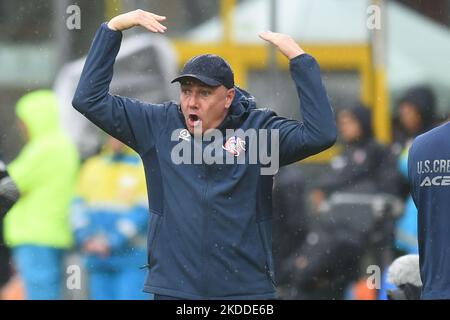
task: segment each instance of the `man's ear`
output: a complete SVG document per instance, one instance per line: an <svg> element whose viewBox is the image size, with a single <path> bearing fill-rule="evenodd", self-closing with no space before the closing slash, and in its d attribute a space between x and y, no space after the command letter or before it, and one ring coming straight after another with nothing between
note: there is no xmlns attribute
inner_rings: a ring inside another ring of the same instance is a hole
<svg viewBox="0 0 450 320"><path fill-rule="evenodd" d="M230 88L232 89L228 89L226 95L226 103L225 108L228 109L231 105L235 95L235 88Z"/></svg>

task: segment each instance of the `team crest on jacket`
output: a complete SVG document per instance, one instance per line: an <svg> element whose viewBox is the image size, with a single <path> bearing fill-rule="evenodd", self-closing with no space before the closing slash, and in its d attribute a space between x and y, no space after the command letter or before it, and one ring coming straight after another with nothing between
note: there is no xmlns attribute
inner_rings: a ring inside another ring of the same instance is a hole
<svg viewBox="0 0 450 320"><path fill-rule="evenodd" d="M191 135L190 134L188 130L186 129L184 129L180 131L179 134L178 138L189 142L190 140Z"/></svg>
<svg viewBox="0 0 450 320"><path fill-rule="evenodd" d="M229 152L235 156L237 157L242 153L240 152L246 151L246 142L242 139L238 137L234 136L230 138L229 138L223 146L223 149Z"/></svg>

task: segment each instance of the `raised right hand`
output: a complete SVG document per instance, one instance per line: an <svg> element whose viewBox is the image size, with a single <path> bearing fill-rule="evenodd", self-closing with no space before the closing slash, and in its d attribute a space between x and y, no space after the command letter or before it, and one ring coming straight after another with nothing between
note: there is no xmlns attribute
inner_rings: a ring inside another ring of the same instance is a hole
<svg viewBox="0 0 450 320"><path fill-rule="evenodd" d="M268 32L261 32L259 35L260 38L271 43L277 47L283 55L284 54L288 59L292 59L296 57L305 53L304 51L296 42L291 36L284 34L267 31Z"/></svg>
<svg viewBox="0 0 450 320"><path fill-rule="evenodd" d="M161 16L139 9L132 11L119 15L111 19L108 24L109 28L116 31L123 31L131 28L137 26L141 26L152 32L157 33L159 32L164 33L167 28L159 22L166 20L166 16Z"/></svg>

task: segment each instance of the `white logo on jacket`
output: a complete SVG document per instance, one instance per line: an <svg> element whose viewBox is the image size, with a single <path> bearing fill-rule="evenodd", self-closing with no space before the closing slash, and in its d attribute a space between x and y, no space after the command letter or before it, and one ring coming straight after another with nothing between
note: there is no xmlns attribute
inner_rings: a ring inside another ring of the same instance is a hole
<svg viewBox="0 0 450 320"><path fill-rule="evenodd" d="M242 139L238 137L234 136L230 138L229 138L223 146L222 148L237 157L239 156L241 152L246 151L246 142Z"/></svg>
<svg viewBox="0 0 450 320"><path fill-rule="evenodd" d="M251 128L244 131L243 129L226 129L225 133L217 129L211 129L204 133L202 132L191 134L185 129L179 129L173 130L171 137L171 141L178 141L172 148L170 156L172 163L176 165L185 164L204 164L208 165L219 164L235 165L256 164L260 165L260 175L272 175L276 174L279 168L279 155L280 137L278 129L255 129ZM192 148L192 144L181 141L194 141L196 147ZM240 156L245 152L246 157ZM224 145L222 141L226 141Z"/></svg>
<svg viewBox="0 0 450 320"><path fill-rule="evenodd" d="M420 187L437 186L450 186L450 176L437 176L433 178L426 176L423 180L420 185Z"/></svg>
<svg viewBox="0 0 450 320"><path fill-rule="evenodd" d="M179 132L178 140L179 139L181 139L185 141L190 141L190 138L191 136L188 130L186 129L184 129Z"/></svg>

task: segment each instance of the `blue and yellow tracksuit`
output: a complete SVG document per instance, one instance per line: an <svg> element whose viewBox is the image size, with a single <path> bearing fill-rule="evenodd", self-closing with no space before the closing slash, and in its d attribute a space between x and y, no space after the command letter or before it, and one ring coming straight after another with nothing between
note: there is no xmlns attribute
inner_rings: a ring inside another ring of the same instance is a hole
<svg viewBox="0 0 450 320"><path fill-rule="evenodd" d="M105 256L94 254L86 253L86 268L89 273L89 280L91 299L135 299L149 297L141 291L147 273L138 267L145 265L147 259L146 248L146 238L148 214L146 186L141 160L137 155L127 151L121 154L106 152L93 157L86 162L81 170L77 196L74 202L72 216L72 223L77 244L82 248L89 239L101 239L106 242L109 248L109 254Z"/></svg>

